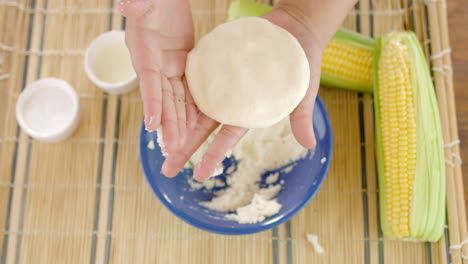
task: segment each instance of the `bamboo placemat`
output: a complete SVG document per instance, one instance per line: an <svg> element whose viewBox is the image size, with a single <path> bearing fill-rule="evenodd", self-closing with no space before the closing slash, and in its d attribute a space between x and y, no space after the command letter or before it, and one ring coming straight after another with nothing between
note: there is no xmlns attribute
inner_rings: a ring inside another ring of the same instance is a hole
<svg viewBox="0 0 468 264"><path fill-rule="evenodd" d="M328 178L317 195L307 207L290 221L273 230L253 235L232 237L210 234L196 229L180 221L161 205L146 184L139 166L137 143L142 114L142 106L138 91L120 96L104 94L87 79L82 66L84 50L92 39L106 30L125 28L125 22L115 9L117 0L0 0L0 263L377 263L462 263L463 256L468 256L468 247L461 243L468 238L467 233L452 80L450 53L447 31L446 4L444 0L361 0L346 20L343 26L373 37L394 30L412 29L416 31L430 61L438 96L446 146L448 223L444 236L437 244L392 241L382 238L378 223L378 202L374 150L374 133L372 96L323 87L320 92L328 109L334 130L334 157ZM59 144L44 144L33 140L17 127L15 116L15 105L18 95L26 84L43 77L60 77L72 84L80 96L82 122L73 137ZM229 0L191 0L197 38L225 20ZM306 233L316 233L326 253L319 256L305 240Z"/></svg>

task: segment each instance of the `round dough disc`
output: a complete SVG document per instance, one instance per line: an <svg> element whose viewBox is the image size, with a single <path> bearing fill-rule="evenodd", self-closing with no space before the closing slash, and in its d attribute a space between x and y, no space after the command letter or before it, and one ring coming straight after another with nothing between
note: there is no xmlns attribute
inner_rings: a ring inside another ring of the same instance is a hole
<svg viewBox="0 0 468 264"><path fill-rule="evenodd" d="M188 56L186 68L186 76L190 91L197 106L203 113L220 123L248 128L258 128L271 126L286 117L294 110L305 95L309 84L310 74L308 61L302 48L298 42L290 33L278 26L264 19L255 17L247 17L220 25L202 38Z"/></svg>

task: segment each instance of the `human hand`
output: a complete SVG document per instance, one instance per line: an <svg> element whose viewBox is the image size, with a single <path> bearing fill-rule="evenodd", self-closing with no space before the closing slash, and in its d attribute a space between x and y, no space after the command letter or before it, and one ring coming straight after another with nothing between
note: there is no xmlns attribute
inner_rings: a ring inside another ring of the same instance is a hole
<svg viewBox="0 0 468 264"><path fill-rule="evenodd" d="M313 129L312 118L312 113L319 84L320 75L321 55L324 48L323 42L315 37L315 33L310 31L307 27L288 13L281 9L275 9L262 17L290 32L299 42L303 48L309 61L310 75L310 79L309 88L304 98L290 116L291 127L294 135L297 141L306 148L314 148L316 143ZM225 157L247 131L248 129L226 125L224 125L208 148L201 161L194 169L194 178L199 181L203 181L212 175L218 164L222 162ZM190 137L185 146L174 153L169 155L163 165L162 170L163 174L169 177L175 176L198 148L206 139L220 124L202 113L195 128L189 131Z"/></svg>
<svg viewBox="0 0 468 264"><path fill-rule="evenodd" d="M122 0L119 5L120 12L127 18L126 37L126 43L131 55L133 66L140 81L140 90L144 107L144 121L146 130L153 131L160 127L165 135L164 142L166 153L172 153L185 144L187 129L195 127L197 115L197 109L188 91L184 75L187 55L192 48L194 41L192 17L188 0Z"/></svg>

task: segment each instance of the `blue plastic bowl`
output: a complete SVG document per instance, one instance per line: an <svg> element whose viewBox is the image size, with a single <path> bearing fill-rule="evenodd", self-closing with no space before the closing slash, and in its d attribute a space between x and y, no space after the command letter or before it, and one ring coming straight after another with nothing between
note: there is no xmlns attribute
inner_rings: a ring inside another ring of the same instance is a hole
<svg viewBox="0 0 468 264"><path fill-rule="evenodd" d="M185 170L174 178L170 179L163 176L160 172L164 158L161 154L159 146L155 143L155 149L151 150L147 147L149 140L156 140L156 133L146 131L142 125L140 136L140 158L144 174L151 188L161 202L176 216L192 226L211 232L228 235L238 235L255 233L270 229L284 223L298 213L315 195L325 178L330 164L332 152L332 131L328 115L321 99L317 97L313 117L315 133L317 138L317 145L314 151L310 151L306 157L295 162L296 166L288 173L281 173L279 180L284 179L283 188L276 197L282 205L281 211L259 223L251 224L241 224L225 218L225 214L211 210L199 205L199 201L206 201L211 199L213 192L219 189L191 191L187 180L192 174L192 170ZM236 166L237 161L232 158L224 160L224 166ZM265 185L265 178L274 171L267 171L262 176L261 185ZM220 175L221 179L225 180L225 175ZM327 158L324 163L322 158Z"/></svg>

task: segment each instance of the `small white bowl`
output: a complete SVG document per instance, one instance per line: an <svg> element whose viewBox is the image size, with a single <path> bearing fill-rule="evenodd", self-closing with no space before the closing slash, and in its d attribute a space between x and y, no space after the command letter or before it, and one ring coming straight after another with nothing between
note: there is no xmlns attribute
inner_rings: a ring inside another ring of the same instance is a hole
<svg viewBox="0 0 468 264"><path fill-rule="evenodd" d="M130 57L125 45L125 32L123 31L116 30L103 33L91 42L86 51L84 61L85 72L90 80L97 86L106 92L113 94L120 94L128 92L136 88L138 84L137 77L130 60L125 59ZM115 72L116 67L121 70L126 70L123 80L113 81L105 80L97 73L100 71L107 74ZM120 49L113 50L109 47L115 47L116 44ZM96 63L100 63L101 69L96 69ZM120 62L125 61L123 65L120 63L116 63L120 58ZM121 53L126 52L126 55ZM98 59L102 60L97 62Z"/></svg>
<svg viewBox="0 0 468 264"><path fill-rule="evenodd" d="M40 141L49 142L59 142L69 137L77 128L79 121L79 99L74 89L64 80L53 78L46 78L34 82L28 85L20 95L17 101L16 108L16 114L17 122L24 131L32 137Z"/></svg>

